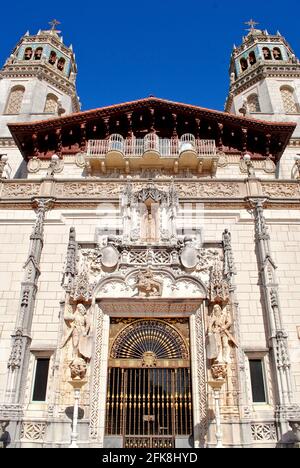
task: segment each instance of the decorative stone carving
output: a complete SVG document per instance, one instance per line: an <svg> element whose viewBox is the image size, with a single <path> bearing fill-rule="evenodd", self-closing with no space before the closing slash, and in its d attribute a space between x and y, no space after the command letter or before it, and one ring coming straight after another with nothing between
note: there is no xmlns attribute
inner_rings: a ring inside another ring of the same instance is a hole
<svg viewBox="0 0 300 468"><path fill-rule="evenodd" d="M86 156L82 153L77 153L75 157L75 162L76 166L81 167L79 168L84 168L86 164L85 157Z"/></svg>
<svg viewBox="0 0 300 468"><path fill-rule="evenodd" d="M223 265L216 254L215 260L211 268L210 277L210 299L212 303L227 303L229 299L229 291L228 284L223 275Z"/></svg>
<svg viewBox="0 0 300 468"><path fill-rule="evenodd" d="M70 307L66 311L64 316L64 320L67 326L66 334L63 340L61 347L62 348L66 345L70 338L72 339L73 351L73 360L71 364L74 370L79 367L80 362L80 358L84 358L89 361L91 357L91 346L92 346L90 334L91 322L90 316L87 313L85 306L82 304L78 304L74 313L71 312Z"/></svg>
<svg viewBox="0 0 300 468"><path fill-rule="evenodd" d="M43 441L45 436L47 425L46 423L42 422L34 422L30 421L28 422L23 422L21 428L21 439L31 441Z"/></svg>
<svg viewBox="0 0 300 468"><path fill-rule="evenodd" d="M22 359L23 343L23 333L21 329L17 329L14 336L13 337L13 343L11 353L8 361L7 368L13 371L20 368Z"/></svg>
<svg viewBox="0 0 300 468"><path fill-rule="evenodd" d="M207 392L206 385L206 367L205 362L204 337L202 317L202 314L200 309L197 310L195 317L196 346L197 372L196 376L199 398L199 409L200 423L198 428L200 439L200 446L203 447L205 443L205 439L207 434L208 417L207 412L207 401L206 396Z"/></svg>
<svg viewBox="0 0 300 468"><path fill-rule="evenodd" d="M112 245L108 245L102 249L101 252L101 261L102 265L106 268L112 268L116 267L119 261L119 257L120 257L118 250Z"/></svg>
<svg viewBox="0 0 300 468"><path fill-rule="evenodd" d="M99 183L95 182L84 183L78 182L79 183L71 182L62 182L57 184L56 195L66 197L71 197L75 196L79 197L94 196L101 196L105 198L110 197L115 197L120 195L123 185L118 183L114 183L102 182Z"/></svg>
<svg viewBox="0 0 300 468"><path fill-rule="evenodd" d="M262 183L261 185L263 194L272 198L291 198L298 197L300 196L298 184L284 183L277 183L271 182L273 183Z"/></svg>
<svg viewBox="0 0 300 468"><path fill-rule="evenodd" d="M91 393L90 412L90 436L91 440L97 440L99 435L99 414L100 410L99 405L99 399L101 379L101 375L103 364L102 359L103 349L102 351L103 339L103 321L104 315L101 309L98 309L97 313L96 330L95 343L95 347L93 361L92 389Z"/></svg>
<svg viewBox="0 0 300 468"><path fill-rule="evenodd" d="M35 156L31 159L30 159L27 165L28 172L31 173L36 173L40 170L41 166L41 160Z"/></svg>
<svg viewBox="0 0 300 468"><path fill-rule="evenodd" d="M69 234L69 241L67 251L67 255L65 269L63 276L62 285L67 289L65 290L70 291L74 285L74 281L76 273L76 254L77 250L76 235L75 228L71 226Z"/></svg>
<svg viewBox="0 0 300 468"><path fill-rule="evenodd" d="M214 379L219 380L224 380L227 376L227 366L226 364L222 364L216 363L211 366L212 375Z"/></svg>
<svg viewBox="0 0 300 468"><path fill-rule="evenodd" d="M216 304L213 308L212 314L209 318L208 329L208 336L207 357L215 362L213 364L226 364L230 363L230 349L229 342L230 342L237 346L236 342L229 330L232 324L232 320L229 312L226 306L222 309L220 305Z"/></svg>
<svg viewBox="0 0 300 468"><path fill-rule="evenodd" d="M40 192L40 183L16 183L10 184L12 183L6 183L3 187L2 196L5 197L28 198L35 196L38 196Z"/></svg>
<svg viewBox="0 0 300 468"><path fill-rule="evenodd" d="M260 423L256 424L251 424L251 429L252 437L254 441L275 441L277 440L276 429L275 424L271 423Z"/></svg>
<svg viewBox="0 0 300 468"><path fill-rule="evenodd" d="M231 276L236 274L236 269L235 267L233 255L231 243L231 236L230 232L226 229L223 233L222 240L223 238L224 259L224 273L227 278L228 283L230 284L231 282Z"/></svg>
<svg viewBox="0 0 300 468"><path fill-rule="evenodd" d="M140 271L137 276L137 281L135 286L138 290L138 297L154 297L162 295L162 282L158 280L154 279L154 275L150 268L146 270Z"/></svg>
<svg viewBox="0 0 300 468"><path fill-rule="evenodd" d="M193 269L197 266L199 259L199 254L197 250L193 247L189 245L187 245L182 251L180 255L181 262L184 268L189 269Z"/></svg>
<svg viewBox="0 0 300 468"><path fill-rule="evenodd" d="M150 351L143 353L142 363L142 367L149 368L151 368L156 367L157 363L157 359L154 353Z"/></svg>
<svg viewBox="0 0 300 468"><path fill-rule="evenodd" d="M289 423L290 426L294 435L295 442L299 442L300 444L300 420L298 421L294 420L290 420Z"/></svg>
<svg viewBox="0 0 300 468"><path fill-rule="evenodd" d="M82 380L85 378L87 371L87 365L86 361L82 358L78 357L75 357L71 362L69 366L71 373L71 377L73 380L78 379Z"/></svg>
<svg viewBox="0 0 300 468"><path fill-rule="evenodd" d="M179 196L185 197L186 196L206 198L209 197L214 197L218 198L239 196L240 192L239 187L236 183L218 182L202 182L198 183L179 183L175 185L178 190Z"/></svg>
<svg viewBox="0 0 300 468"><path fill-rule="evenodd" d="M89 272L88 263L84 262L82 266L80 271L76 277L75 281L74 288L71 292L71 297L76 301L90 302L92 300L92 296L94 288L94 284L90 284L89 279Z"/></svg>
<svg viewBox="0 0 300 468"><path fill-rule="evenodd" d="M9 421L0 421L0 448L5 448L9 445L10 441L10 436L8 431L6 431L7 426L9 425Z"/></svg>

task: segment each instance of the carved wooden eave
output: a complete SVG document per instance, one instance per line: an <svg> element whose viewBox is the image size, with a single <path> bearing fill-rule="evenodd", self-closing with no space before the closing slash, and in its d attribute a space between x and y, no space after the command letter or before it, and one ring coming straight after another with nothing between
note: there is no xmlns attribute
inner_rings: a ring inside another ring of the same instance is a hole
<svg viewBox="0 0 300 468"><path fill-rule="evenodd" d="M68 154L75 154L86 151L88 139L106 139L110 134L118 133L125 137L132 135L139 137L144 136L148 133L155 133L159 136L165 138L179 137L186 133L190 133L201 139L215 140L219 151L238 151L241 155L246 151L252 153L253 157L258 159L270 156L275 162L279 160L292 135L296 125L295 123L274 123L230 114L223 112L161 99L150 97L144 99L77 113L44 121L39 121L27 123L13 123L8 125L9 129L25 160L36 156L42 159L49 159L53 153L57 152L61 155Z"/></svg>

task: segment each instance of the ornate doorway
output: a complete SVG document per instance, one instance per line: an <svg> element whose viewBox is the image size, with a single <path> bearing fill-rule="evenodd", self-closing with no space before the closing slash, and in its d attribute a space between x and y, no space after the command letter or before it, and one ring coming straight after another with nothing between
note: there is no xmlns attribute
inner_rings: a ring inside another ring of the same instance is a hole
<svg viewBox="0 0 300 468"><path fill-rule="evenodd" d="M110 351L106 415L106 436L123 436L123 448L174 448L176 438L187 438L192 435L193 422L192 417L192 400L190 366L188 338L189 331L188 322L184 320L177 321L147 320L134 320L124 325L120 319L111 322L110 345Z"/></svg>

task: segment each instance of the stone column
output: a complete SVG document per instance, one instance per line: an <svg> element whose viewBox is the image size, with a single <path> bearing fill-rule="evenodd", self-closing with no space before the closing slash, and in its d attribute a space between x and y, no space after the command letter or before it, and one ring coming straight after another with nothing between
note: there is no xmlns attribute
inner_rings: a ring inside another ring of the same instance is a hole
<svg viewBox="0 0 300 468"><path fill-rule="evenodd" d="M90 447L101 448L103 447L105 431L106 409L107 380L108 364L109 332L109 316L103 313L96 303L94 306L94 321L96 333L94 346L92 366L91 377L90 406L90 422L89 435Z"/></svg>
<svg viewBox="0 0 300 468"><path fill-rule="evenodd" d="M252 444L252 440L250 422L250 418L251 412L247 395L250 393L245 391L248 385L247 381L246 370L245 355L241 345L240 321L239 312L239 304L237 300L235 279L236 271L231 241L231 233L226 229L222 235L224 255L224 274L228 282L230 302L232 310L232 328L237 342L239 346L236 349L238 378L238 401L241 412L242 428L242 438L244 443Z"/></svg>
<svg viewBox="0 0 300 468"><path fill-rule="evenodd" d="M270 245L270 237L266 223L263 206L265 200L259 199L250 199L251 204L255 220L255 236L256 250L260 276L260 282L265 315L267 323L267 328L266 332L269 345L273 371L273 381L276 388L276 393L275 397L276 405L276 415L280 425L281 434L288 430L288 424L287 417L299 409L292 404L292 393L290 364L288 347L287 334L283 327L278 284L276 273L276 266L272 257Z"/></svg>
<svg viewBox="0 0 300 468"><path fill-rule="evenodd" d="M36 295L38 288L38 281L40 274L40 262L44 238L44 223L47 210L51 208L52 203L52 199L38 199L33 201L33 206L36 211L36 221L30 239L29 255L24 266L24 278L21 284L21 293L19 311L17 317L15 330L12 336L13 341L10 356L8 362L8 375L6 391L6 400L5 411L13 411L14 418L18 419L22 413L22 406L25 390L29 359L29 349L31 341L31 331Z"/></svg>
<svg viewBox="0 0 300 468"><path fill-rule="evenodd" d="M207 418L207 400L206 377L206 365L204 341L203 304L195 314L190 317L190 336L192 383L193 411L194 435L194 447L197 448L204 447L206 442L207 428L208 423Z"/></svg>

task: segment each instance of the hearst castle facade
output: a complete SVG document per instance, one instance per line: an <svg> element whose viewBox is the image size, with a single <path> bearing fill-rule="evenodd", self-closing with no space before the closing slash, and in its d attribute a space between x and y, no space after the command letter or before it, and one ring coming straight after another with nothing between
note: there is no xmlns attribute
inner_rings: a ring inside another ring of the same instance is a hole
<svg viewBox="0 0 300 468"><path fill-rule="evenodd" d="M0 398L1 439L9 447L70 447L122 447L126 448L253 447L299 447L300 407L300 160L300 63L283 36L252 28L231 54L230 87L225 113L152 97L81 112L75 85L77 69L72 47L66 47L54 23L52 29L24 35L0 71Z"/></svg>

